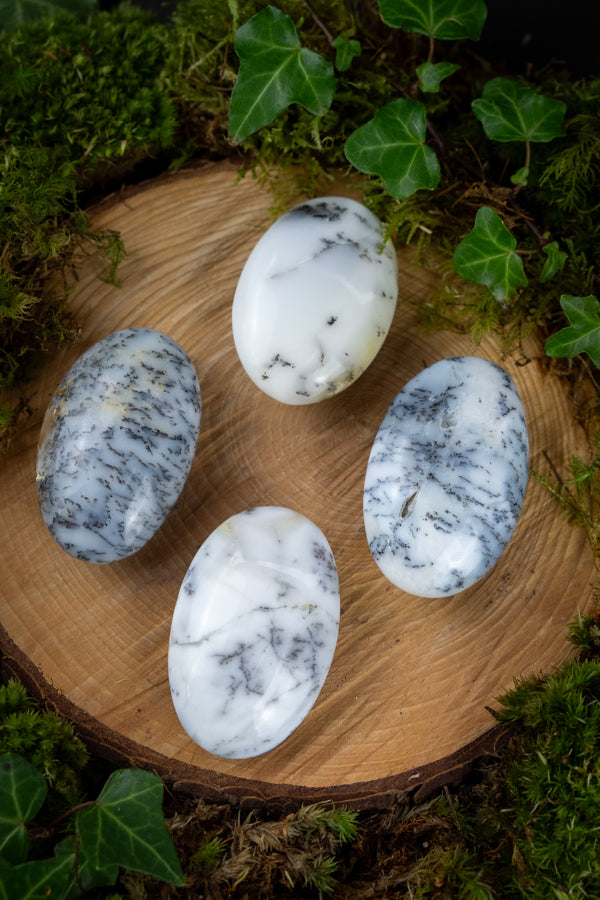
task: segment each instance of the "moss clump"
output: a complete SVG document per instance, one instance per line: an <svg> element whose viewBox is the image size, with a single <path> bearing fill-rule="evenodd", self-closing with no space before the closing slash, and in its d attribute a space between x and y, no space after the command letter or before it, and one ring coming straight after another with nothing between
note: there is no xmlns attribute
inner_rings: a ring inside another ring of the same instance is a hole
<svg viewBox="0 0 600 900"><path fill-rule="evenodd" d="M302 806L282 819L265 818L259 814L251 813L244 817L233 815L229 809L200 804L186 823L186 832L174 834L180 855L188 859L187 883L190 890L212 896L220 896L224 889L227 894L260 897L282 896L282 891L305 896L304 888L312 889L307 896L315 896L314 891L324 895L336 891L340 863L337 857L342 846L352 844L357 837L358 814L345 808L317 804ZM197 845L193 836L200 834L201 838Z"/></svg>
<svg viewBox="0 0 600 900"><path fill-rule="evenodd" d="M20 683L10 679L5 685L0 685L0 754L14 753L23 757L44 775L50 790L48 802L50 809L58 809L74 805L82 798L82 774L88 762L89 755L85 746L75 733L73 724L55 713L36 706Z"/></svg>
<svg viewBox="0 0 600 900"><path fill-rule="evenodd" d="M517 854L522 870L519 881L530 897L546 900L548 896L580 898L600 896L600 859L597 849L597 832L600 810L600 665L597 660L567 662L560 670L544 679L527 679L516 683L515 688L501 698L503 709L497 714L500 721L519 724L521 732L515 751L506 762L503 808L510 817L513 855Z"/></svg>
<svg viewBox="0 0 600 900"><path fill-rule="evenodd" d="M569 638L572 644L578 648L580 659L584 660L593 659L600 660L600 615L598 610L586 615L578 614L569 627Z"/></svg>
<svg viewBox="0 0 600 900"><path fill-rule="evenodd" d="M135 163L171 144L175 128L175 110L159 79L165 49L152 19L136 7L124 6L113 12L96 14L84 22L68 16L32 23L10 34L0 35L0 53L3 75L0 85L0 360L0 388L22 383L34 355L70 338L75 326L66 304L67 294L62 276L84 241L105 250L113 270L123 250L117 235L93 234L80 204L81 190L132 170ZM3 405L0 411L0 431L6 439L14 425L18 406Z"/></svg>
<svg viewBox="0 0 600 900"><path fill-rule="evenodd" d="M146 156L171 144L176 125L174 108L159 79L164 57L162 30L146 12L125 3L113 12L91 15L86 22L63 16L30 24L0 39L0 51L3 61L3 81L1 98L3 147L58 147L64 157L78 165L78 183L85 179L86 172L103 163L116 165L119 160Z"/></svg>

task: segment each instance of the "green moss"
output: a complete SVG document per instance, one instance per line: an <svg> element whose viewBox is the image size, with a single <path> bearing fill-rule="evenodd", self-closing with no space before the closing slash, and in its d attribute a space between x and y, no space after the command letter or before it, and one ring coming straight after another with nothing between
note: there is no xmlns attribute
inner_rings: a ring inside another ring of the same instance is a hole
<svg viewBox="0 0 600 900"><path fill-rule="evenodd" d="M514 689L499 699L504 706L498 714L499 721L516 723L522 728L517 748L507 764L505 774L505 808L509 811L515 844L524 868L520 881L531 898L558 896L560 891L570 897L591 897L600 895L600 858L597 852L597 832L600 810L600 662L591 660L567 662L560 670L544 679L530 678L517 682Z"/></svg>
<svg viewBox="0 0 600 900"><path fill-rule="evenodd" d="M78 178L101 161L149 154L171 143L175 127L174 109L160 82L164 51L160 28L146 12L123 3L115 12L94 15L84 22L65 16L32 24L0 39L4 74L0 105L4 147L59 147L62 155L79 166Z"/></svg>
<svg viewBox="0 0 600 900"><path fill-rule="evenodd" d="M584 615L579 612L577 616L569 626L569 638L572 644L578 648L580 659L600 659L600 617L597 610L596 612Z"/></svg>
<svg viewBox="0 0 600 900"><path fill-rule="evenodd" d="M435 897L441 900L492 900L496 896L491 886L485 882L483 868L474 853L460 843L446 848L437 846L424 856L411 872L409 883L412 887L409 896L415 900L424 900Z"/></svg>
<svg viewBox="0 0 600 900"><path fill-rule="evenodd" d="M175 131L175 110L159 79L165 53L159 29L147 14L126 4L111 14L101 13L84 22L68 16L33 23L0 38L3 77L0 86L0 319L0 387L24 382L34 357L70 337L75 327L67 305L67 292L61 276L83 242L91 243L107 252L112 279L123 249L118 236L93 234L79 201L80 191L91 183L131 170L136 162L170 145ZM19 414L17 406L4 403L0 434L8 438Z"/></svg>
<svg viewBox="0 0 600 900"><path fill-rule="evenodd" d="M196 868L202 872L203 871L214 869L221 861L226 850L226 846L223 840L219 837L215 836L200 846L190 857L190 863Z"/></svg>
<svg viewBox="0 0 600 900"><path fill-rule="evenodd" d="M21 684L11 679L6 685L0 685L0 754L11 752L22 756L44 775L50 788L49 801L50 809L72 806L81 799L82 784L81 775L89 757L86 747L76 735L72 723L53 712L39 708L35 705Z"/></svg>

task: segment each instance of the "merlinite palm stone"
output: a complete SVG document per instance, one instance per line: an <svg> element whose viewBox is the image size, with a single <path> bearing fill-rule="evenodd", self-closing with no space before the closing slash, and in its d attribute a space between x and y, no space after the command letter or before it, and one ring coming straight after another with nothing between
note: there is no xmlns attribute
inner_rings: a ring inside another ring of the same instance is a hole
<svg viewBox="0 0 600 900"><path fill-rule="evenodd" d="M246 262L237 285L232 310L233 335L238 355L247 374L262 391L280 402L297 405L313 403L335 395L353 383L371 363L382 346L393 318L398 294L398 271L396 254L392 242L385 239L382 223L372 212L355 200L332 196L313 199L294 207L275 222L258 241Z"/></svg>
<svg viewBox="0 0 600 900"><path fill-rule="evenodd" d="M494 566L505 549L520 516L528 479L529 449L525 413L514 382L506 371L488 360L468 356L441 360L418 374L394 398L378 430L367 465L364 489L364 524L371 553L386 578L406 593L429 598L449 596L474 585Z"/></svg>
<svg viewBox="0 0 600 900"><path fill-rule="evenodd" d="M106 563L122 560L142 548L162 524L178 498L189 473L194 456L200 426L201 406L200 390L195 369L183 348L166 334L149 328L129 328L106 336L82 354L63 379L48 406L40 434L37 463L37 492L43 519L52 536L67 553L84 561Z"/></svg>
<svg viewBox="0 0 600 900"><path fill-rule="evenodd" d="M340 604L338 578L334 557L325 536L313 522L292 510L279 507L257 507L235 514L213 531L197 552L183 581L173 613L168 654L169 681L175 710L186 733L206 751L224 758L245 758L260 755L276 747L296 729L311 709L325 681L334 653L339 628Z"/></svg>

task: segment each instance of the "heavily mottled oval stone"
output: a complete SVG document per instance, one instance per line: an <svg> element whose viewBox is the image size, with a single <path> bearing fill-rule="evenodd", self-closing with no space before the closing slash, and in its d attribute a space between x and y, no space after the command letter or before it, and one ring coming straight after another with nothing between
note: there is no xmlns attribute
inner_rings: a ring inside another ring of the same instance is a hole
<svg viewBox="0 0 600 900"><path fill-rule="evenodd" d="M279 507L257 507L234 515L214 530L198 551L182 584L173 614L168 656L169 678L175 710L186 733L205 750L225 758L248 758L273 749L294 731L311 709L325 681L336 646L340 611L338 578L334 558L326 538L314 523L294 511Z"/></svg>
<svg viewBox="0 0 600 900"><path fill-rule="evenodd" d="M233 334L238 355L245 370L255 384L268 395L284 403L296 405L313 403L336 394L354 382L375 358L387 334L395 311L398 289L397 259L392 242L384 240L383 226L377 217L357 201L340 197L322 197L297 205L274 223L260 239L249 256L237 285L232 312Z"/></svg>
<svg viewBox="0 0 600 900"><path fill-rule="evenodd" d="M472 357L445 358L421 372L400 391L390 406L376 436L368 462L364 490L364 522L370 549L383 574L396 586L409 593L424 597L444 597L472 586L492 568L505 549L520 516L528 478L529 445L524 410L516 388L508 373L490 361Z"/></svg>
<svg viewBox="0 0 600 900"><path fill-rule="evenodd" d="M201 401L196 371L184 349L166 334L147 328L130 328L105 336L82 355L65 376L51 400L41 427L37 464L37 492L43 519L54 538L68 554L88 562L107 563L120 560L138 551L157 531L174 505L186 481L192 463L200 427Z"/></svg>

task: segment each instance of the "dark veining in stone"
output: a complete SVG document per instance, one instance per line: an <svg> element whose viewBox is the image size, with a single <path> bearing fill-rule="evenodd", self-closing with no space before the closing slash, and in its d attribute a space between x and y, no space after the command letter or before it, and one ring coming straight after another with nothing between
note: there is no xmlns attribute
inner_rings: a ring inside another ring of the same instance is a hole
<svg viewBox="0 0 600 900"><path fill-rule="evenodd" d="M37 463L37 491L43 518L51 534L69 554L96 563L119 561L140 549L161 525L175 503L189 474L199 432L201 406L200 391L195 370L184 350L168 336L147 328L130 328L107 336L81 356L64 378L51 401L42 426Z"/></svg>

